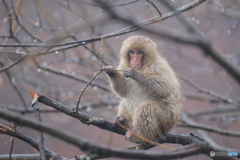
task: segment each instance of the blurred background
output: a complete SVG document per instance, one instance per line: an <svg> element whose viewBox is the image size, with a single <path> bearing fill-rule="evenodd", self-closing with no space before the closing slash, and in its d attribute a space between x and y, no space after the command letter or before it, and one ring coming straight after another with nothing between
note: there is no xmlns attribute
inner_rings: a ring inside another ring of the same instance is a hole
<svg viewBox="0 0 240 160"><path fill-rule="evenodd" d="M211 91L240 103L240 91L239 84L218 64L195 46L181 44L166 38L140 30L120 35L116 34L109 38L90 42L85 40L113 33L129 26L117 19L111 19L108 12L99 4L94 1L77 0L73 1L61 0L0 0L0 44L7 44L0 48L0 108L4 108L15 112L19 112L34 119L34 114L31 110L32 99L29 94L30 90L51 98L67 106L74 108L81 90L100 68L100 53L103 52L102 62L104 66L109 65L117 66L119 60L118 55L122 42L131 35L142 35L147 36L156 42L160 53L164 55L177 73L201 88ZM240 65L240 0L209 0L181 14L184 18L198 30L219 54L239 71ZM227 130L240 131L240 113L235 104L225 103L222 99L207 93L200 92L186 81L181 80L183 92L183 109L195 122L221 128ZM41 114L43 123L46 123L93 142L116 148L125 148L135 145L129 142L125 141L124 137L98 128L94 126L88 126L75 119L40 103ZM102 73L88 86L81 99L80 106L81 112L113 122L116 114L119 99L109 92L106 74ZM105 0L118 15L139 22L159 16L159 10L163 15L171 11L159 1L146 1L142 0L128 1ZM66 158L72 158L85 153L75 147L44 133L46 147ZM159 28L168 29L173 33L177 32L188 35L188 31L175 16L147 26L149 30ZM217 145L240 150L240 139L209 132L205 133L214 140ZM21 140L15 139L13 147L13 154L26 154L39 153L35 149ZM10 154L11 136L0 134L0 154ZM190 3L194 0L167 0L174 9ZM37 131L22 126L17 130L37 140ZM195 133L195 130L176 126L170 133L177 134L184 134ZM230 109L227 111L207 114L203 112L214 109ZM211 159L204 155L197 155L185 159ZM0 123L13 127L13 124L1 119ZM40 47L20 46L16 44L27 44L38 45ZM148 151L161 151L165 149L156 147ZM67 45L63 43L82 41L82 42ZM179 147L182 145L172 145L168 146ZM153 2L157 9L149 2ZM58 46L55 44L64 44Z"/></svg>

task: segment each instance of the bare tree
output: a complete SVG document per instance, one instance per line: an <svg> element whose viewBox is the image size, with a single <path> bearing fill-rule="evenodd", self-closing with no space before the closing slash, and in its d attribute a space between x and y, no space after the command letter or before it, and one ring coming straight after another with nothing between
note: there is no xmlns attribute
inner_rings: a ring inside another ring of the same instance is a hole
<svg viewBox="0 0 240 160"><path fill-rule="evenodd" d="M175 0L164 1L142 0L120 1L98 1L36 0L32 1L22 0L1 0L0 5L0 119L0 159L70 159L74 160L85 159L102 159L110 157L114 159L178 159L231 159L240 158L239 142L240 134L239 120L240 96L240 55L239 51L240 23L240 0ZM158 144L151 144L135 146L129 142L125 141L123 136L126 130L112 122L116 114L116 107L120 100L110 94L105 75L101 73L104 65L117 65L119 49L123 40L132 35L137 34L148 36L156 42L161 53L165 55L181 80L184 96L182 97L184 108L181 121L165 139L159 139ZM157 146L160 143L172 149L167 150Z"/></svg>

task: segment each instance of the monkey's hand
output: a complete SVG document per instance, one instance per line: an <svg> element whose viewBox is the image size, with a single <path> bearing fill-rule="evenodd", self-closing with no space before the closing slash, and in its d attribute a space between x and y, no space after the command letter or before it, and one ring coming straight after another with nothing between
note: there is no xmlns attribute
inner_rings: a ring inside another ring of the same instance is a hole
<svg viewBox="0 0 240 160"><path fill-rule="evenodd" d="M125 70L124 71L124 76L127 78L133 78L137 73L137 71L135 69L129 68Z"/></svg>
<svg viewBox="0 0 240 160"><path fill-rule="evenodd" d="M115 71L113 66L105 66L101 69L104 71L108 74L109 77L113 77L116 73L116 71Z"/></svg>

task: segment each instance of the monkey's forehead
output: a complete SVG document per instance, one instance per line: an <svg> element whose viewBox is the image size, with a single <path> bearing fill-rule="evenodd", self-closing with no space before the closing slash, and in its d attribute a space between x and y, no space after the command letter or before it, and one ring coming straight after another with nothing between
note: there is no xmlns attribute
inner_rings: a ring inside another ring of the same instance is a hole
<svg viewBox="0 0 240 160"><path fill-rule="evenodd" d="M132 36L130 37L124 41L122 47L121 46L121 51L125 52L129 50L130 49L137 49L147 52L145 51L153 50L151 51L156 51L157 49L156 43L147 37L143 36Z"/></svg>
<svg viewBox="0 0 240 160"><path fill-rule="evenodd" d="M132 36L126 39L123 43L130 43L141 44L154 43L150 38L143 36L135 35L137 36Z"/></svg>

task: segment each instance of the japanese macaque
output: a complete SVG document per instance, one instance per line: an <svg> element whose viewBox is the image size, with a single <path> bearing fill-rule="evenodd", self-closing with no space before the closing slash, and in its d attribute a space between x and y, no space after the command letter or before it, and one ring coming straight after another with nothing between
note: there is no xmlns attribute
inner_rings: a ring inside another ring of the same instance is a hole
<svg viewBox="0 0 240 160"><path fill-rule="evenodd" d="M167 61L157 50L156 43L144 36L132 36L123 42L120 52L120 62L116 70L111 66L104 67L103 70L108 74L111 88L115 94L122 98L118 108L118 113L115 121L117 121L129 129L126 133L126 140L139 144L148 143L139 137L143 137L151 141L155 141L158 139L164 139L164 134L169 132L180 117L182 105L181 100L181 91L179 81L173 70L169 65ZM131 132L137 133L135 135Z"/></svg>

